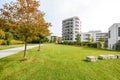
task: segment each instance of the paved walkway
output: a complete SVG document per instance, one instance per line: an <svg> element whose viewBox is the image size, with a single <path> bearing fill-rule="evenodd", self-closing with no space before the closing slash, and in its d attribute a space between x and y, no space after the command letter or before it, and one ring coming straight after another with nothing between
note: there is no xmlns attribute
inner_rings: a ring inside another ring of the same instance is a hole
<svg viewBox="0 0 120 80"><path fill-rule="evenodd" d="M24 50L24 47L19 47L17 48L8 49L4 50L0 50L0 58L3 58L17 53ZM27 46L27 49L29 49L39 46L37 45L33 46Z"/></svg>

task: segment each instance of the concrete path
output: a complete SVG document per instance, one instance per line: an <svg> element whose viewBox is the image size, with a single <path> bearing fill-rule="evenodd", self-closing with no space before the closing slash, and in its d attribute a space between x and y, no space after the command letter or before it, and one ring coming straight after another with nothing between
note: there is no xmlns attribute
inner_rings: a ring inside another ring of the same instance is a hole
<svg viewBox="0 0 120 80"><path fill-rule="evenodd" d="M17 48L8 49L4 50L0 50L0 58L3 58L17 53L24 50L24 47L19 47ZM27 49L29 49L39 46L37 45L33 46L27 46Z"/></svg>

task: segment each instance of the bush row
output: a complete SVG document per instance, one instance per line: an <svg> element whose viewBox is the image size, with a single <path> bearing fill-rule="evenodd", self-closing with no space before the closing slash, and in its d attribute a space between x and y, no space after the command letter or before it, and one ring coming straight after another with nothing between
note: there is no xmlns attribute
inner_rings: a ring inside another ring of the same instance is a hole
<svg viewBox="0 0 120 80"><path fill-rule="evenodd" d="M59 44L69 45L73 45L82 46L88 47L97 48L97 43L93 43L85 42L78 42L80 43L74 42L64 42Z"/></svg>
<svg viewBox="0 0 120 80"><path fill-rule="evenodd" d="M15 40L8 41L3 39L0 39L0 45L7 45L8 43L13 45L16 44L23 44L24 42L23 41Z"/></svg>
<svg viewBox="0 0 120 80"><path fill-rule="evenodd" d="M120 41L119 41L114 45L116 46L116 50L120 51Z"/></svg>

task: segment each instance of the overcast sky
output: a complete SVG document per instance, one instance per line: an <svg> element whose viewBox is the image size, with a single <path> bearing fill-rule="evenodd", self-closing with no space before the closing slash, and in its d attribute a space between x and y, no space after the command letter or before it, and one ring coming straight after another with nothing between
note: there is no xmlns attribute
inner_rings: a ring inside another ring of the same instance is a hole
<svg viewBox="0 0 120 80"><path fill-rule="evenodd" d="M40 8L42 11L46 13L45 17L46 21L50 22L52 23L52 27L50 29L54 36L55 35L61 36L62 26L62 20L63 20L70 17L77 16L79 17L82 23L82 32L86 32L92 30L100 30L104 32L107 32L109 27L114 23L119 23L120 21L120 0L40 0L41 5ZM0 4L1 6L1 3L9 2L10 1L14 1L12 0L1 0Z"/></svg>

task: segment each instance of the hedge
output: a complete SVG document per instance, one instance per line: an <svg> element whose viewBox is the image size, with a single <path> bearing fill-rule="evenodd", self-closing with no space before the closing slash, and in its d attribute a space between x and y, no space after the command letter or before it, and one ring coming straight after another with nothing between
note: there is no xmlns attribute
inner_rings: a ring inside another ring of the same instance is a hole
<svg viewBox="0 0 120 80"><path fill-rule="evenodd" d="M60 44L69 45L73 45L77 46L75 45L79 46L83 46L88 47L97 48L97 43L93 43L85 42L78 42L80 43L74 42L64 42Z"/></svg>
<svg viewBox="0 0 120 80"><path fill-rule="evenodd" d="M15 44L23 44L25 42L17 40L16 40L12 40L11 39L10 44L14 45ZM0 45L7 45L7 40L1 39L0 40Z"/></svg>

